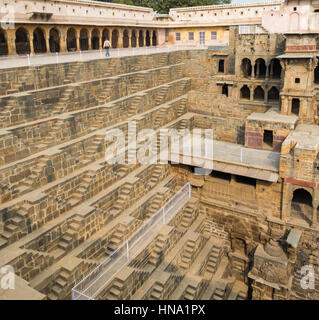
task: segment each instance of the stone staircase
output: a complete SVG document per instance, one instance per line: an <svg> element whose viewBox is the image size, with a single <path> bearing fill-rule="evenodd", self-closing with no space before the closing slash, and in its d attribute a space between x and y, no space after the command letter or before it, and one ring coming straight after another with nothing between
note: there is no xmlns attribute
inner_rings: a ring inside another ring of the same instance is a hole
<svg viewBox="0 0 319 320"><path fill-rule="evenodd" d="M194 218L194 213L195 209L193 205L191 204L187 204L187 205L183 211L183 215L181 220L180 225L181 226L184 228L188 228L192 223Z"/></svg>
<svg viewBox="0 0 319 320"><path fill-rule="evenodd" d="M188 130L188 120L184 119L182 119L182 120L178 122L178 124L177 129L179 133L180 133L184 132L187 128Z"/></svg>
<svg viewBox="0 0 319 320"><path fill-rule="evenodd" d="M220 263L222 252L222 248L218 245L214 245L209 255L205 269L204 273L206 277L210 277L211 278L215 273Z"/></svg>
<svg viewBox="0 0 319 320"><path fill-rule="evenodd" d="M17 191L21 194L25 193L25 192L37 187L41 185L46 183L46 181L41 182L41 177L45 177L45 170L48 166L48 162L50 161L50 157L46 156L43 156L39 161L36 166L36 167L31 169L31 174L25 179L22 182L19 186Z"/></svg>
<svg viewBox="0 0 319 320"><path fill-rule="evenodd" d="M156 106L161 104L164 103L164 100L166 96L168 91L168 87L166 85L165 87L161 87L159 92L156 97L155 102L156 102L155 104Z"/></svg>
<svg viewBox="0 0 319 320"><path fill-rule="evenodd" d="M140 104L141 106L142 96L135 96L133 100L127 113L127 115L129 118L135 116L138 112L138 111Z"/></svg>
<svg viewBox="0 0 319 320"><path fill-rule="evenodd" d="M92 172L86 172L83 177L82 176L81 182L78 187L77 187L75 192L73 192L71 196L67 199L67 203L72 207L82 202L86 197L88 193L88 191L95 176L96 175Z"/></svg>
<svg viewBox="0 0 319 320"><path fill-rule="evenodd" d="M147 185L151 189L158 183L162 175L163 167L162 165L156 165L152 172L152 173Z"/></svg>
<svg viewBox="0 0 319 320"><path fill-rule="evenodd" d="M64 91L59 100L59 101L52 114L54 115L61 114L67 111L67 103L72 100L72 96L74 92L74 87L72 86L68 86Z"/></svg>
<svg viewBox="0 0 319 320"><path fill-rule="evenodd" d="M179 267L184 270L190 269L189 268L192 262L192 258L195 253L196 248L196 244L195 241L191 240L186 241L186 245L181 254L180 258L180 262Z"/></svg>
<svg viewBox="0 0 319 320"><path fill-rule="evenodd" d="M33 88L33 86L31 85L27 86L28 79L33 78L33 70L29 68L27 69L25 69L25 71L21 76L18 83L13 83L12 88L13 89L8 90L7 93L8 94L16 93L22 91L32 90ZM33 81L30 82L33 83Z"/></svg>
<svg viewBox="0 0 319 320"><path fill-rule="evenodd" d="M149 257L149 263L154 266L158 266L159 262L160 264L161 262L166 245L166 242L164 237L160 235L156 238L156 239L154 247L153 247Z"/></svg>
<svg viewBox="0 0 319 320"><path fill-rule="evenodd" d="M151 203L147 210L145 218L149 218L154 214L162 207L164 199L164 195L162 194L156 194L152 200L151 199Z"/></svg>
<svg viewBox="0 0 319 320"><path fill-rule="evenodd" d="M98 103L99 105L103 105L109 102L110 102L111 98L111 94L110 94L114 86L114 80L110 81L109 81L103 89L103 91L97 98Z"/></svg>
<svg viewBox="0 0 319 320"><path fill-rule="evenodd" d="M120 297L122 290L123 292L124 287L124 283L123 281L119 279L115 279L112 284L111 288L109 289L107 294L106 297L107 300L120 300L121 297Z"/></svg>
<svg viewBox="0 0 319 320"><path fill-rule="evenodd" d="M50 289L50 291L47 297L50 300L54 300L63 299L66 291L71 274L67 271L64 269L59 273L57 277L54 281L54 283Z"/></svg>
<svg viewBox="0 0 319 320"><path fill-rule="evenodd" d="M106 251L106 256L108 256L112 254L123 242L127 235L127 231L126 228L122 227L123 228L119 227L117 229L112 235L108 243Z"/></svg>
<svg viewBox="0 0 319 320"><path fill-rule="evenodd" d="M93 140L94 141L91 141L89 146L85 148L85 160L92 161L98 160L97 159L97 155L102 152L104 148L104 144L105 138L104 136L95 136Z"/></svg>
<svg viewBox="0 0 319 320"><path fill-rule="evenodd" d="M160 109L160 110L157 115L155 119L153 127L154 129L158 129L163 123L164 118L166 114L166 110L164 109Z"/></svg>
<svg viewBox="0 0 319 320"><path fill-rule="evenodd" d="M160 300L162 298L164 287L160 282L156 281L149 295L149 299L152 300Z"/></svg>
<svg viewBox="0 0 319 320"><path fill-rule="evenodd" d="M186 111L186 100L183 100L182 102L177 109L177 117L179 117L183 115Z"/></svg>
<svg viewBox="0 0 319 320"><path fill-rule="evenodd" d="M144 75L140 73L138 73L135 77L134 82L131 86L131 94L135 93L139 91L143 90L143 85Z"/></svg>
<svg viewBox="0 0 319 320"><path fill-rule="evenodd" d="M126 207L127 201L130 197L130 194L133 188L133 185L126 183L120 190L118 198L112 206L110 210L110 215L111 213L114 217L115 216L121 213L124 209Z"/></svg>
<svg viewBox="0 0 319 320"><path fill-rule="evenodd" d="M183 299L186 300L194 300L196 299L197 289L197 288L191 285L188 285L183 295Z"/></svg>
<svg viewBox="0 0 319 320"><path fill-rule="evenodd" d="M63 81L64 84L68 84L72 83L77 82L79 76L80 66L81 68L81 63L75 63L77 64L72 64L72 67L68 72L66 76Z"/></svg>

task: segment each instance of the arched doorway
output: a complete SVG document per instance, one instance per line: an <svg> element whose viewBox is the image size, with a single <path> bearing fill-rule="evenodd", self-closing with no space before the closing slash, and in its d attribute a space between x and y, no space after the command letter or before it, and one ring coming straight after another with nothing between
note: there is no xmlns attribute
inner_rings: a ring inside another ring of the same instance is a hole
<svg viewBox="0 0 319 320"><path fill-rule="evenodd" d="M30 47L29 36L27 32L24 28L18 28L16 32L16 40L15 38L16 50L17 54L30 54Z"/></svg>
<svg viewBox="0 0 319 320"><path fill-rule="evenodd" d="M150 46L150 33L148 29L146 32L146 35L145 40L146 46Z"/></svg>
<svg viewBox="0 0 319 320"><path fill-rule="evenodd" d="M314 71L314 82L317 84L319 84L319 63L318 63Z"/></svg>
<svg viewBox="0 0 319 320"><path fill-rule="evenodd" d="M261 58L260 58L256 60L254 68L254 73L256 78L265 78L266 74L266 67L265 60Z"/></svg>
<svg viewBox="0 0 319 320"><path fill-rule="evenodd" d="M80 49L81 51L85 51L89 49L89 44L88 33L87 29L81 29L80 34Z"/></svg>
<svg viewBox="0 0 319 320"><path fill-rule="evenodd" d="M92 32L91 37L91 48L94 50L99 50L100 48L100 34L98 30L96 29L95 28Z"/></svg>
<svg viewBox="0 0 319 320"><path fill-rule="evenodd" d="M222 94L226 96L227 98L229 93L228 89L228 85L227 84L223 84L222 89Z"/></svg>
<svg viewBox="0 0 319 320"><path fill-rule="evenodd" d="M4 30L0 30L0 56L4 56L8 55L8 50L7 39L6 34Z"/></svg>
<svg viewBox="0 0 319 320"><path fill-rule="evenodd" d="M264 101L264 91L262 87L261 86L257 86L254 91L254 100L263 101Z"/></svg>
<svg viewBox="0 0 319 320"><path fill-rule="evenodd" d="M270 61L269 68L269 74L270 78L280 79L282 70L282 68L279 60L275 58Z"/></svg>
<svg viewBox="0 0 319 320"><path fill-rule="evenodd" d="M250 100L250 90L247 85L245 85L241 88L240 93L240 97L241 99Z"/></svg>
<svg viewBox="0 0 319 320"><path fill-rule="evenodd" d="M110 36L109 31L108 29L104 29L102 34L102 38L103 42L107 39L108 40L110 40Z"/></svg>
<svg viewBox="0 0 319 320"><path fill-rule="evenodd" d="M249 78L247 77L251 77L252 72L252 68L251 61L249 59L245 58L242 61L241 65L241 69L243 76L244 77Z"/></svg>
<svg viewBox="0 0 319 320"><path fill-rule="evenodd" d="M118 44L118 41L119 33L117 29L116 29L112 31L112 39L111 44L112 42L112 48L117 48Z"/></svg>
<svg viewBox="0 0 319 320"><path fill-rule="evenodd" d="M50 52L54 53L55 52L59 52L60 50L60 36L58 31L56 31L58 30L54 28L50 30L49 38Z"/></svg>
<svg viewBox="0 0 319 320"><path fill-rule="evenodd" d="M124 30L123 35L123 48L128 48L129 46L129 35L127 30Z"/></svg>
<svg viewBox="0 0 319 320"><path fill-rule="evenodd" d="M33 41L34 53L45 53L46 51L46 43L44 34L41 28L36 28L33 33Z"/></svg>
<svg viewBox="0 0 319 320"><path fill-rule="evenodd" d="M267 96L268 102L279 102L279 91L276 87L272 87L268 92L268 98Z"/></svg>
<svg viewBox="0 0 319 320"><path fill-rule="evenodd" d="M152 40L152 45L155 46L157 45L157 38L156 31L153 31Z"/></svg>
<svg viewBox="0 0 319 320"><path fill-rule="evenodd" d="M67 50L70 51L76 51L77 49L76 33L75 29L71 28L67 30Z"/></svg>
<svg viewBox="0 0 319 320"><path fill-rule="evenodd" d="M136 47L137 42L136 35L136 31L134 30L132 30L131 41L131 47Z"/></svg>
<svg viewBox="0 0 319 320"><path fill-rule="evenodd" d="M143 47L144 45L144 39L142 30L140 30L139 33L139 47Z"/></svg>
<svg viewBox="0 0 319 320"><path fill-rule="evenodd" d="M299 116L300 106L300 100L296 98L293 98L292 101L291 109L291 113L295 114L295 115Z"/></svg>
<svg viewBox="0 0 319 320"><path fill-rule="evenodd" d="M301 188L300 189L296 189L293 193L293 198L291 204L291 216L297 218L305 220L308 224L311 224L312 220L313 209L312 204L312 195L307 191Z"/></svg>

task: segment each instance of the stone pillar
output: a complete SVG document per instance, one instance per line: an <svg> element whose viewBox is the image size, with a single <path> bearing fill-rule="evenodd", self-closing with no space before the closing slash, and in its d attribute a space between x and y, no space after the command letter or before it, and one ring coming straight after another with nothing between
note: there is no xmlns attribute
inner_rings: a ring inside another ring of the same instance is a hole
<svg viewBox="0 0 319 320"><path fill-rule="evenodd" d="M129 38L128 43L128 47L131 48L132 48L132 30L128 30L128 40Z"/></svg>
<svg viewBox="0 0 319 320"><path fill-rule="evenodd" d="M273 78L273 71L274 61L272 60L270 64L270 77Z"/></svg>
<svg viewBox="0 0 319 320"><path fill-rule="evenodd" d="M260 74L260 62L258 59L256 66L256 78L259 78Z"/></svg>
<svg viewBox="0 0 319 320"><path fill-rule="evenodd" d="M88 50L91 50L92 48L92 38L90 33L89 32L88 41Z"/></svg>
<svg viewBox="0 0 319 320"><path fill-rule="evenodd" d="M46 52L49 53L50 53L50 43L49 39L50 41L49 34L47 34L45 35L46 47Z"/></svg>
<svg viewBox="0 0 319 320"><path fill-rule="evenodd" d="M142 31L142 40L143 48L145 45L145 33L143 29ZM139 41L140 41L140 40L139 39Z"/></svg>
<svg viewBox="0 0 319 320"><path fill-rule="evenodd" d="M269 70L271 67L271 62L269 66L268 64L266 67L266 80L269 80Z"/></svg>
<svg viewBox="0 0 319 320"><path fill-rule="evenodd" d="M317 225L317 209L318 205L317 202L314 201L313 204L313 214L312 221L312 225L315 226Z"/></svg>
<svg viewBox="0 0 319 320"><path fill-rule="evenodd" d="M249 86L250 92L250 101L253 101L254 99L254 90L252 86Z"/></svg>
<svg viewBox="0 0 319 320"><path fill-rule="evenodd" d="M60 30L60 36L61 34L60 43L60 52L67 52L67 32L66 28L64 28Z"/></svg>
<svg viewBox="0 0 319 320"><path fill-rule="evenodd" d="M76 35L76 39L77 51L80 51L80 36L78 35Z"/></svg>
<svg viewBox="0 0 319 320"><path fill-rule="evenodd" d="M123 48L123 30L120 29L119 31L118 40L118 48Z"/></svg>
<svg viewBox="0 0 319 320"><path fill-rule="evenodd" d="M30 45L30 54L34 54L34 50L33 39L33 33L34 32L30 33L29 41Z"/></svg>
<svg viewBox="0 0 319 320"><path fill-rule="evenodd" d="M8 55L11 55L16 54L15 36L15 30L9 29L7 31L7 39L8 51Z"/></svg>
<svg viewBox="0 0 319 320"><path fill-rule="evenodd" d="M262 88L264 89L264 103L267 104L268 102L268 94L267 96L268 90L267 92L266 88Z"/></svg>
<svg viewBox="0 0 319 320"><path fill-rule="evenodd" d="M283 188L283 195L282 200L283 198L281 217L282 221L286 221L287 217L291 216L290 215L291 209L291 203L293 196L291 185L289 184L284 183Z"/></svg>
<svg viewBox="0 0 319 320"><path fill-rule="evenodd" d="M255 65L256 64L252 65L251 78L254 79L255 77L254 71L255 69Z"/></svg>

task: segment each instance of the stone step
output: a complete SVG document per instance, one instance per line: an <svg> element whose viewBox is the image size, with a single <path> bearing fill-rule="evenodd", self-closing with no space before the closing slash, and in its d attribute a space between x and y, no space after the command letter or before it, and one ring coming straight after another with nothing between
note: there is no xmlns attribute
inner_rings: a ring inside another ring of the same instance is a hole
<svg viewBox="0 0 319 320"><path fill-rule="evenodd" d="M53 293L59 297L63 290L62 288L57 285L54 285L51 289Z"/></svg>
<svg viewBox="0 0 319 320"><path fill-rule="evenodd" d="M15 232L19 231L19 227L16 225L10 223L10 224L5 225L4 229L6 230L4 231L7 231L11 233L15 233Z"/></svg>

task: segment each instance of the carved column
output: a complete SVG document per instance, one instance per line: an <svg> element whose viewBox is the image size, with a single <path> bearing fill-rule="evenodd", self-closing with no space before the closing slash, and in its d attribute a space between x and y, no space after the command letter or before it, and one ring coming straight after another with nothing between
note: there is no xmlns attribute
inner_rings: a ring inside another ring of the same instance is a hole
<svg viewBox="0 0 319 320"><path fill-rule="evenodd" d="M8 51L8 55L16 54L15 36L15 30L9 29L7 31L7 39Z"/></svg>

